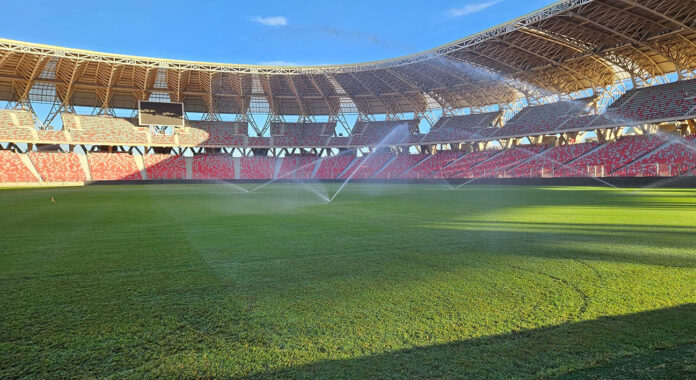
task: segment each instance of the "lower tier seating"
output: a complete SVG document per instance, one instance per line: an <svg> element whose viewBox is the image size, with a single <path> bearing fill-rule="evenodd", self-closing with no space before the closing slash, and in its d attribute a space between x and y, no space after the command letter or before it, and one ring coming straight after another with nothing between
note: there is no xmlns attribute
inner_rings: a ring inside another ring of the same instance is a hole
<svg viewBox="0 0 696 380"><path fill-rule="evenodd" d="M270 157L258 156L260 157L244 157L240 158L240 179L272 179L275 171L276 158Z"/></svg>
<svg viewBox="0 0 696 380"><path fill-rule="evenodd" d="M74 153L48 152L30 152L29 156L37 171L45 182L81 182L86 180L86 176L79 159L78 155Z"/></svg>
<svg viewBox="0 0 696 380"><path fill-rule="evenodd" d="M341 173L345 171L348 166L355 158L355 156L349 155L340 155L338 156L334 156L324 157L322 160L315 176L315 179L337 179Z"/></svg>
<svg viewBox="0 0 696 380"><path fill-rule="evenodd" d="M141 180L142 177L137 167L134 157L127 153L100 153L88 153L88 160L92 178L94 180Z"/></svg>
<svg viewBox="0 0 696 380"><path fill-rule="evenodd" d="M186 165L183 157L166 154L150 154L143 156L143 159L148 179L164 180L175 179L182 179L186 178Z"/></svg>
<svg viewBox="0 0 696 380"><path fill-rule="evenodd" d="M31 172L22 161L19 154L9 151L2 150L0 153L0 182L10 183L27 182L38 182L38 180Z"/></svg>

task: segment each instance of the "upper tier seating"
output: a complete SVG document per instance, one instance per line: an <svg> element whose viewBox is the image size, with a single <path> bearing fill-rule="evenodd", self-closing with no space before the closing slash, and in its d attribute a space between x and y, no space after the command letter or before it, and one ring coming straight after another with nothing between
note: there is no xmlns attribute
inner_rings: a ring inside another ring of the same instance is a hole
<svg viewBox="0 0 696 380"><path fill-rule="evenodd" d="M324 123L279 123L273 122L271 125L272 146L283 147L322 147L327 145L327 141L333 134L336 126L336 122Z"/></svg>
<svg viewBox="0 0 696 380"><path fill-rule="evenodd" d="M488 136L492 134L496 129L490 128L499 115L498 111L490 113L473 114L458 116L441 117L432 128L430 132L421 141L434 143L439 142L446 142L470 140Z"/></svg>
<svg viewBox="0 0 696 380"><path fill-rule="evenodd" d="M489 159L501 151L492 150L494 151L484 151L472 152L458 157L458 160L452 163L448 166L443 167L440 171L433 173L433 176L437 178L454 178L461 177L461 173L475 165Z"/></svg>
<svg viewBox="0 0 696 380"><path fill-rule="evenodd" d="M271 139L268 137L248 137L248 145L254 147L270 147L271 143Z"/></svg>
<svg viewBox="0 0 696 380"><path fill-rule="evenodd" d="M490 159L475 165L466 170L455 175L467 178L494 177L507 176L507 172L517 165L538 155L547 147L543 146L524 145L503 150Z"/></svg>
<svg viewBox="0 0 696 380"><path fill-rule="evenodd" d="M414 120L371 121L357 121L353 129L350 144L352 146L374 146L380 144L398 144L406 142L418 127L420 120Z"/></svg>
<svg viewBox="0 0 696 380"><path fill-rule="evenodd" d="M63 130L37 130L38 141L42 142L63 143L68 143L69 141L65 135Z"/></svg>
<svg viewBox="0 0 696 380"><path fill-rule="evenodd" d="M556 170L554 174L557 177L576 177L591 176L595 177L608 176L615 170L627 164L652 151L659 146L665 143L665 139L658 136L625 136L619 140L602 146L568 165Z"/></svg>
<svg viewBox="0 0 696 380"><path fill-rule="evenodd" d="M573 118L581 115L585 112L592 98L584 98L575 100L565 101L561 101L549 104L529 106L524 108L506 123L504 127L498 129L495 135L496 137L515 136L524 136L535 135L562 130L565 128L564 124Z"/></svg>
<svg viewBox="0 0 696 380"><path fill-rule="evenodd" d="M603 116L594 121L592 125L631 125L649 121L674 120L687 119L696 115L696 78L667 84L648 87L631 89L609 107Z"/></svg>
<svg viewBox="0 0 696 380"><path fill-rule="evenodd" d="M48 152L30 152L29 156L39 174L45 182L81 182L86 180L86 176L79 159L78 155L74 153Z"/></svg>
<svg viewBox="0 0 696 380"><path fill-rule="evenodd" d="M147 144L147 138L148 128L137 127L134 120L107 116L86 116L67 113L62 113L63 127L69 131L73 142L95 145L143 145Z"/></svg>
<svg viewBox="0 0 696 380"><path fill-rule="evenodd" d="M33 141L34 137L32 131L34 128L34 122L30 112L21 110L0 110L0 141L9 142L26 142Z"/></svg>
<svg viewBox="0 0 696 380"><path fill-rule="evenodd" d="M459 151L442 151L428 157L409 170L401 174L399 178L432 178L434 173L438 172L446 165L454 161L465 154L465 152Z"/></svg>
<svg viewBox="0 0 696 380"><path fill-rule="evenodd" d="M0 150L0 182L8 183L31 182L38 182L38 180L31 172L22 161L18 154L11 151L4 150Z"/></svg>
<svg viewBox="0 0 696 380"><path fill-rule="evenodd" d="M194 179L216 180L217 179L235 179L234 159L231 155L217 154L206 154L202 155L194 156L192 160L192 174Z"/></svg>
<svg viewBox="0 0 696 380"><path fill-rule="evenodd" d="M320 166L315 176L316 179L337 179L355 157L356 156L344 154L346 155L342 155L325 157L321 160Z"/></svg>
<svg viewBox="0 0 696 380"><path fill-rule="evenodd" d="M149 154L143 156L143 161L146 168L147 176L149 180L186 179L186 166L184 157L167 154Z"/></svg>
<svg viewBox="0 0 696 380"><path fill-rule="evenodd" d="M175 146L175 136L170 134L166 134L153 132L151 135L151 141L153 145Z"/></svg>
<svg viewBox="0 0 696 380"><path fill-rule="evenodd" d="M185 126L179 133L179 141L181 145L190 146L201 146L222 147L241 146L246 144L248 132L248 123L244 122L214 121L187 121Z"/></svg>
<svg viewBox="0 0 696 380"><path fill-rule="evenodd" d="M273 157L260 156L256 157L240 157L240 167L241 171L240 176L241 179L272 179L275 171L276 159Z"/></svg>
<svg viewBox="0 0 696 380"><path fill-rule="evenodd" d="M598 146L598 143L581 143L577 144L565 145L551 148L547 150L541 155L521 164L505 172L508 176L524 178L553 177L556 170L563 167L566 164L580 157Z"/></svg>
<svg viewBox="0 0 696 380"><path fill-rule="evenodd" d="M636 161L612 173L613 176L641 177L650 176L677 176L686 173L691 169L696 167L696 136L690 136L683 139L677 137L668 145L643 158Z"/></svg>
<svg viewBox="0 0 696 380"><path fill-rule="evenodd" d="M94 180L141 180L142 178L136 164L135 160L132 155L125 153L108 153L98 152L98 153L88 153L88 160L92 178Z"/></svg>
<svg viewBox="0 0 696 380"><path fill-rule="evenodd" d="M397 178L404 172L410 168L414 166L429 155L423 154L413 154L404 153L397 155L396 159L392 161L389 165L376 175L375 174L374 178L386 179L392 179Z"/></svg>

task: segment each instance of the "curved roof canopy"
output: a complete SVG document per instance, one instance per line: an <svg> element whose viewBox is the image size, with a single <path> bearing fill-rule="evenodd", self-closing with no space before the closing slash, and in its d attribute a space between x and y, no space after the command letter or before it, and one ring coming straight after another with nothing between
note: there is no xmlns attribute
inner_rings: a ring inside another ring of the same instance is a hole
<svg viewBox="0 0 696 380"><path fill-rule="evenodd" d="M423 112L430 108L451 109L509 103L523 96L538 97L554 94L568 94L588 89L603 88L628 77L644 80L673 72L696 70L696 7L693 0L564 0L507 23L425 52L389 60L345 65L301 67L283 67L225 64L170 60L108 54L0 39L0 99L20 103L27 100L38 85L65 106L86 106L104 108L136 108L138 100L148 100L153 92L184 105L190 112L243 114L248 112L253 98L265 98L271 113L279 115L337 115L350 100L361 114L397 114L409 112Z"/></svg>

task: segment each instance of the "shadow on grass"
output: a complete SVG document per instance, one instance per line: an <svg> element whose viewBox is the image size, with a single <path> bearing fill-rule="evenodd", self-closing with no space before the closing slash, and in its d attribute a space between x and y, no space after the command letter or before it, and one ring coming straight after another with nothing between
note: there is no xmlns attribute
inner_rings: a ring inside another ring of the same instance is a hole
<svg viewBox="0 0 696 380"><path fill-rule="evenodd" d="M633 378L640 377L663 378L696 378L696 325L694 319L696 304L686 304L681 306L587 321L563 324L552 327L521 331L503 335L477 338L446 344L435 345L343 360L329 360L282 370L257 373L250 377L331 378L462 378L561 377L568 376L581 378L588 377Z"/></svg>

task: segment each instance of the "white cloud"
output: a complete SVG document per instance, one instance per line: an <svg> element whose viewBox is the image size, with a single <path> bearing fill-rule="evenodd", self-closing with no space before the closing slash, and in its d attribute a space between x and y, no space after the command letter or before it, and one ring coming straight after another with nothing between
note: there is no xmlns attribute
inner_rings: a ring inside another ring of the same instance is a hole
<svg viewBox="0 0 696 380"><path fill-rule="evenodd" d="M490 1L475 3L470 3L458 8L453 8L446 13L452 18L464 16L482 11L496 4L501 2L503 0L494 0Z"/></svg>
<svg viewBox="0 0 696 380"><path fill-rule="evenodd" d="M274 27L283 26L287 26L288 22L286 17L282 16L276 16L262 17L258 16L251 19L251 21L259 23L265 25Z"/></svg>

